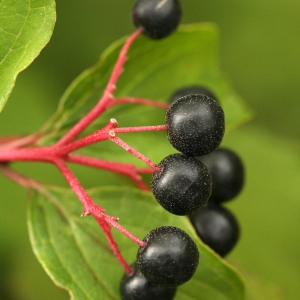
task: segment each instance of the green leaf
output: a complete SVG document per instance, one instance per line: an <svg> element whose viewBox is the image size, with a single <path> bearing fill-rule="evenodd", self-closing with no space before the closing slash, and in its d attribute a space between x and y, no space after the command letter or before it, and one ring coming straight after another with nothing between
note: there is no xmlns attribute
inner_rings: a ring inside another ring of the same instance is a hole
<svg viewBox="0 0 300 300"><path fill-rule="evenodd" d="M55 9L55 4L54 0L24 0L20 1L14 0L2 0L0 3L0 72L1 76L0 85L0 112L2 111L15 83L18 74L28 66L38 55L42 49L48 42L52 34L56 18Z"/></svg>
<svg viewBox="0 0 300 300"><path fill-rule="evenodd" d="M28 224L31 242L36 255L46 271L56 284L68 290L74 300L119 299L119 283L123 270L113 255L103 234L94 219L90 217L81 218L81 204L70 190L54 188L45 188L43 193L36 193L29 203ZM141 239L151 230L158 226L167 225L179 226L196 240L201 255L199 266L193 278L187 283L179 287L176 299L184 300L199 299L200 294L202 299L239 300L244 299L244 287L239 275L222 259L217 256L198 240L187 218L172 215L159 207L151 194L128 188L109 187L90 190L90 194L95 201L105 208L108 214L120 216L120 224ZM129 263L134 262L138 246L113 228L113 233L123 254Z"/></svg>
<svg viewBox="0 0 300 300"><path fill-rule="evenodd" d="M125 65L124 71L117 83L116 96L126 96L141 97L166 102L171 94L177 89L186 85L199 84L209 87L217 96L225 110L227 130L248 119L251 114L249 110L231 87L219 68L218 55L218 34L216 25L206 23L183 26L175 33L169 37L158 42L141 36L134 43L128 54L128 60ZM59 108L53 117L44 128L45 139L40 142L46 144L52 143L62 136L71 126L85 115L90 108L94 106L101 96L112 70L120 49L126 39L122 39L110 46L101 57L98 64L82 73L70 86L62 97ZM94 122L89 131L101 128L113 117L117 119L120 126L156 125L165 123L165 112L161 109L154 108L141 105L123 104L109 110ZM168 144L165 133L150 132L142 135L146 138L141 139L141 134L128 134L121 137L145 155L157 162L174 150ZM88 148L84 153L95 156L101 154L102 158L110 160L118 157L119 161L134 162L137 160L111 143L103 142ZM157 145L156 150L147 146L154 143Z"/></svg>

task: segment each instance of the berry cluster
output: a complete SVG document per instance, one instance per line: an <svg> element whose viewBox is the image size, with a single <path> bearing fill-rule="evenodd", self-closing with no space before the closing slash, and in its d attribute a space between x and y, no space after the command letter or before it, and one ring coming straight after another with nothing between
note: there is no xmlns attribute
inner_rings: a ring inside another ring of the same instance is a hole
<svg viewBox="0 0 300 300"><path fill-rule="evenodd" d="M211 164L208 163L209 157L214 156L222 150L217 149L222 141L225 129L225 120L223 110L212 92L207 88L200 86L191 86L177 90L169 99L169 106L166 113L167 137L172 146L181 153L172 154L164 158L157 166L152 175L151 182L151 189L158 203L169 212L178 215L189 215L199 236L219 253L223 255L234 245L238 237L238 225L233 216L226 209L219 207L215 208L207 202L228 200L241 189L242 164L240 169L232 167L232 174L225 174L226 170L217 169L214 157L210 158ZM121 294L124 299L153 299L172 299L175 294L174 288L190 279L198 266L199 254L198 250L191 238L184 232L178 228L165 226L153 230L145 237L146 246L139 249L136 263L132 274L125 274L121 282ZM175 26L173 21L178 19L180 14L178 1L140 1L135 3L133 16L135 24L143 26L146 35L154 39L161 38L173 31ZM165 10L161 13L157 13L157 6L166 4ZM214 216L218 213L223 216L224 221ZM224 237L228 240L224 246ZM213 213L205 213L213 209ZM220 247L214 247L218 242ZM166 26L167 22L171 27ZM222 180L226 177L227 181Z"/></svg>
<svg viewBox="0 0 300 300"><path fill-rule="evenodd" d="M225 122L223 110L216 100L204 94L187 94L173 101L173 95L170 100L172 103L167 110L166 117L168 139L174 148L181 152L169 156L163 159L158 165L159 169L155 171L152 176L151 183L152 192L157 200L165 209L174 214L179 215L189 215L194 211L206 205L211 195L213 184L211 173L209 169L198 157L214 151L220 144L223 138L225 127ZM189 93L190 88L180 90L180 94Z"/></svg>
<svg viewBox="0 0 300 300"><path fill-rule="evenodd" d="M212 178L213 188L207 207L200 208L192 213L189 217L199 237L217 253L223 257L229 253L238 241L240 232L239 225L234 215L226 208L222 206L222 203L230 200L237 196L243 187L244 181L244 167L242 161L236 153L226 148L218 148L213 152L197 158L205 164L210 171Z"/></svg>
<svg viewBox="0 0 300 300"><path fill-rule="evenodd" d="M225 120L223 110L213 93L205 87L196 85L179 89L170 97L168 105L151 100L128 97L114 98L114 92L131 44L141 33L153 39L165 38L175 30L181 19L181 6L179 0L137 0L133 7L132 17L137 29L127 40L120 52L117 62L102 97L94 107L54 144L49 146L38 146L39 134L6 142L0 142L0 171L13 180L27 187L41 189L40 183L24 177L9 168L6 164L13 161L40 161L55 164L83 205L83 216L92 215L102 229L112 250L126 272L120 283L120 293L123 300L156 299L173 299L177 288L192 278L198 266L200 255L196 244L188 234L179 228L172 226L161 226L150 231L142 241L118 224L118 218L107 215L104 209L94 202L68 167L66 163L74 163L103 169L125 175L132 179L141 190L150 190L139 175L152 172L151 183L151 190L158 203L172 214L189 217L200 238L222 256L227 255L239 238L239 229L237 221L229 211L221 206L223 202L234 198L242 189L244 178L244 169L241 160L230 150L219 148L223 138L225 129ZM166 124L162 125L118 128L118 122L111 118L107 125L97 131L82 137L78 136L100 115L114 105L127 102L158 107L166 109ZM122 133L152 131L165 130L170 143L179 152L167 156L157 165L125 142L117 135ZM72 153L77 150L92 144L107 140L111 141L146 163L150 168L138 168L133 165L107 161L101 159ZM111 233L112 226L140 246L135 261L130 267L123 257Z"/></svg>

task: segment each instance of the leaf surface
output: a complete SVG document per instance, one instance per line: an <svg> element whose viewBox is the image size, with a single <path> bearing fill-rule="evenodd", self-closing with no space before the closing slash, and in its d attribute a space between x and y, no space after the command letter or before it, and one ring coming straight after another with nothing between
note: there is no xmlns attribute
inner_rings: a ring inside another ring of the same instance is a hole
<svg viewBox="0 0 300 300"><path fill-rule="evenodd" d="M28 66L33 61L48 42L52 34L56 18L55 9L55 4L54 0L2 0L0 3L0 86L0 112L1 112L14 86L18 74Z"/></svg>
<svg viewBox="0 0 300 300"><path fill-rule="evenodd" d="M57 285L63 287L69 291L73 300L119 299L119 283L123 271L110 249L103 233L94 220L90 217L80 218L82 206L71 191L57 188L45 188L44 193L36 193L29 203L28 218L28 224L31 242L36 255L44 268ZM202 295L204 299L241 300L244 296L244 287L239 275L223 260L217 256L197 239L191 225L186 217L180 217L170 214L160 207L151 194L129 188L109 187L91 189L90 194L94 200L106 208L108 214L120 216L120 224L141 239L150 231L158 226L169 225L180 227L196 240L200 253L200 261L199 266L193 278L187 283L178 288L177 299L199 299L198 295ZM134 262L138 246L120 233L113 229L113 233L123 254L129 263Z"/></svg>

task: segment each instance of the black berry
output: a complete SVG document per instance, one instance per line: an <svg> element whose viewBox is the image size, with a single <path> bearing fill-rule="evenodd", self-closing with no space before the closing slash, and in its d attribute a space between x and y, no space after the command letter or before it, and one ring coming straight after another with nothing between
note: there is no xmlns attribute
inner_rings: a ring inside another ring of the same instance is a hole
<svg viewBox="0 0 300 300"><path fill-rule="evenodd" d="M153 284L167 287L178 286L190 280L197 268L199 261L199 252L196 245L189 235L179 228L170 226L163 226L153 230L143 239L147 243L145 247L140 247L137 254L137 267L144 276Z"/></svg>
<svg viewBox="0 0 300 300"><path fill-rule="evenodd" d="M151 284L142 274L136 267L136 264L133 264L132 268L134 273L130 274L125 273L121 279L120 288L121 299L124 300L172 300L175 296L177 287L162 287Z"/></svg>
<svg viewBox="0 0 300 300"><path fill-rule="evenodd" d="M168 156L161 161L158 165L161 171L154 171L151 180L151 187L153 194L160 205L170 212L177 215L185 215L189 214L196 209L205 205L210 197L212 181L211 176L207 168L196 158L177 153Z"/></svg>
<svg viewBox="0 0 300 300"><path fill-rule="evenodd" d="M230 252L237 242L239 238L240 232L238 223L236 219L232 213L227 209L217 205L211 204L206 207L201 208L196 211L189 216L192 223L198 235L204 243L210 247L217 253L223 257Z"/></svg>
<svg viewBox="0 0 300 300"><path fill-rule="evenodd" d="M171 104L167 111L166 118L166 122L168 126L168 138L173 147L184 154L192 156L201 156L213 151L219 146L223 138L225 127L225 122L223 109L221 107L214 99L204 95L193 94L181 98Z"/></svg>
<svg viewBox="0 0 300 300"><path fill-rule="evenodd" d="M180 21L182 13L181 8L180 2L176 0L137 0L134 5L132 15L133 21L136 27L142 27L144 30L144 34L148 36L153 39L160 39L165 37L172 33L177 27Z"/></svg>
<svg viewBox="0 0 300 300"><path fill-rule="evenodd" d="M215 95L207 88L202 86L197 85L193 85L191 86L187 86L179 89L172 94L169 100L170 105L171 104L180 98L186 96L193 94L203 94L217 101L217 99Z"/></svg>
<svg viewBox="0 0 300 300"><path fill-rule="evenodd" d="M214 151L204 156L198 157L207 167L211 171L213 185L212 186L212 192L210 200L216 203L220 203L231 199L238 195L242 188L244 183L244 166L239 156L234 152L228 149L223 148L219 148Z"/></svg>

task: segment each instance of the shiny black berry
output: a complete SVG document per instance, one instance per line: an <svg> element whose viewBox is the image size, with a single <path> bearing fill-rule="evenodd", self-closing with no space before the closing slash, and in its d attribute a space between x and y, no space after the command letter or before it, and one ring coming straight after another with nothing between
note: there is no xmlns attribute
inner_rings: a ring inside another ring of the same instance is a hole
<svg viewBox="0 0 300 300"><path fill-rule="evenodd" d="M166 118L168 138L173 147L184 154L191 156L201 156L213 151L219 146L222 141L225 129L225 121L223 109L221 107L215 100L205 95L193 94L180 98L170 105L166 114Z"/></svg>
<svg viewBox="0 0 300 300"><path fill-rule="evenodd" d="M182 13L181 8L180 2L177 0L137 0L134 5L133 9L132 14L133 21L136 27L142 27L144 30L144 34L148 36L153 39L160 39L165 37L171 34L177 27L180 21Z"/></svg>
<svg viewBox="0 0 300 300"><path fill-rule="evenodd" d="M191 239L189 235L179 228L170 226L162 226L151 231L144 239L146 243L146 247L140 247L137 254L137 267L140 271L152 284L167 287L172 287L180 285L191 279L197 268L199 261L199 252L195 242Z"/></svg>
<svg viewBox="0 0 300 300"><path fill-rule="evenodd" d="M162 287L151 284L142 274L136 267L136 264L132 265L133 273L129 274L125 273L121 279L120 288L121 299L124 300L170 300L174 299L176 293L177 287Z"/></svg>
<svg viewBox="0 0 300 300"><path fill-rule="evenodd" d="M191 86L187 86L179 89L172 94L169 100L170 105L171 104L180 98L188 95L195 94L203 94L217 101L217 99L215 95L211 92L211 90L205 87L197 85L193 85Z"/></svg>
<svg viewBox="0 0 300 300"><path fill-rule="evenodd" d="M239 238L240 232L239 226L238 222L232 213L227 209L223 207L218 205L211 204L206 207L201 208L196 211L189 216L192 223L198 235L205 244L212 248L215 252L224 257L226 255L231 251L236 244Z"/></svg>
<svg viewBox="0 0 300 300"><path fill-rule="evenodd" d="M183 154L178 153L167 156L158 165L160 171L154 171L151 180L151 189L154 196L160 205L170 212L177 215L186 215L200 207L203 207L207 202L210 196L211 192L212 181L211 176L207 168L196 158L187 156Z"/></svg>
<svg viewBox="0 0 300 300"><path fill-rule="evenodd" d="M207 167L211 171L213 185L212 186L212 192L210 200L216 203L219 203L230 200L239 194L244 184L244 180L245 174L243 162L237 154L231 150L223 148L219 148L214 151L204 156L198 157Z"/></svg>

